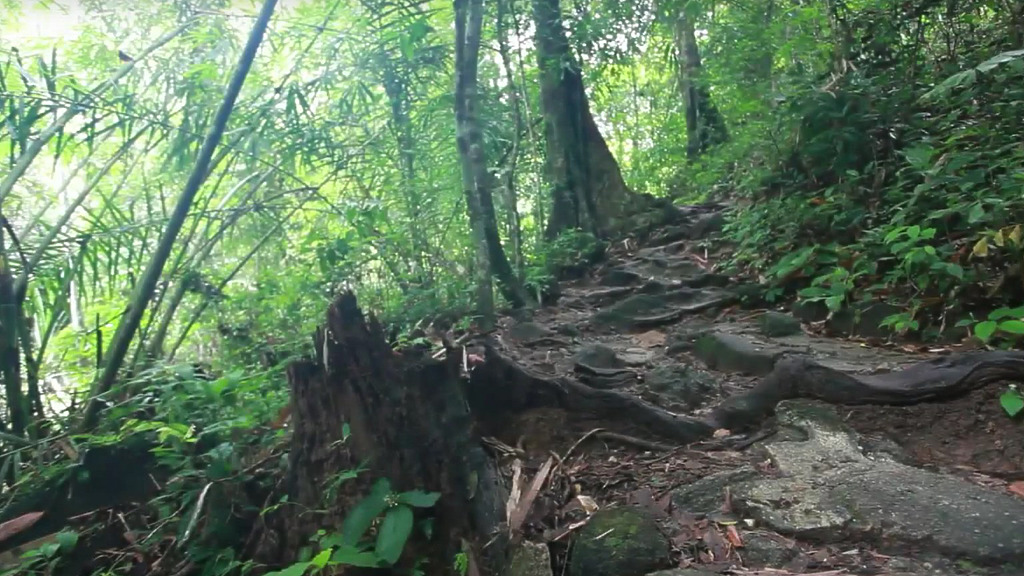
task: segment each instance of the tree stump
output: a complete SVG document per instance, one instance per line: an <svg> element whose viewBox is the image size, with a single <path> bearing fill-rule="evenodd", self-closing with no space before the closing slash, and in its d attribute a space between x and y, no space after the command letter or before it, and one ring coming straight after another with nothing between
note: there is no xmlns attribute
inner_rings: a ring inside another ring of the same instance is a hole
<svg viewBox="0 0 1024 576"><path fill-rule="evenodd" d="M286 489L291 507L282 512L275 525L268 526L259 540L263 561L294 562L294 555L316 531L338 529L358 498L359 481L346 486L347 492L325 507L323 494L331 480L365 462L372 480L387 478L395 491L421 490L442 494L434 510L433 540L411 542L404 556L427 556L434 571L448 571L465 540L472 545L474 558L482 574L497 572L504 561L503 539L487 544L504 531L506 493L496 466L480 443L462 389L459 354L450 353L444 361L432 360L427 354L410 351L401 355L392 350L378 321L364 318L353 294L346 291L329 308L326 325L315 334L316 359L294 363L287 371L291 388L293 432ZM352 435L342 446L347 425Z"/></svg>

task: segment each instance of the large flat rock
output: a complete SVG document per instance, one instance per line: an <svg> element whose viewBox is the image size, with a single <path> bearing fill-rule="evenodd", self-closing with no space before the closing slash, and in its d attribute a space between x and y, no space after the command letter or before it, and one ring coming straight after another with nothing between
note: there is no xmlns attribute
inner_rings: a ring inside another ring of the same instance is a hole
<svg viewBox="0 0 1024 576"><path fill-rule="evenodd" d="M770 338L763 335L760 326L754 323L717 324L697 338L693 353L711 369L726 372L735 372L755 376L762 376L770 373L776 361L786 355L800 355L807 356L828 367L850 373L876 373L892 371L906 365L921 361L922 357L899 353L884 349L864 346L855 342L818 337L802 333Z"/></svg>
<svg viewBox="0 0 1024 576"><path fill-rule="evenodd" d="M764 448L779 473L769 478L748 469L708 477L673 494L674 502L683 509L698 512L712 511L721 505L722 492L729 487L734 507L748 518L779 533L816 541L837 542L849 539L872 541L884 549L898 551L913 548L986 565L1021 565L1024 561L1024 500L951 477L903 465L883 455L865 454L858 445L854 433L844 425L832 409L807 401L787 401L780 404L777 412L780 424L791 439L767 444Z"/></svg>

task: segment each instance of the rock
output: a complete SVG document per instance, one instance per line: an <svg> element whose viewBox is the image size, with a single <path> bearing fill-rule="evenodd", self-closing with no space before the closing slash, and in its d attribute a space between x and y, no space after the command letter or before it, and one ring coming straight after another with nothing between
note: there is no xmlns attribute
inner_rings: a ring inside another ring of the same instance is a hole
<svg viewBox="0 0 1024 576"><path fill-rule="evenodd" d="M666 344L666 352L669 354L677 354L682 352L686 352L693 349L697 341L710 330L709 326L705 324L698 324L694 325L688 325L670 334Z"/></svg>
<svg viewBox="0 0 1024 576"><path fill-rule="evenodd" d="M889 316L904 311L900 307L882 302L856 302L834 314L826 323L827 329L846 335L856 335L866 337L884 338L890 336L893 332L891 328L881 326L882 321ZM828 316L828 309L822 302L816 301L809 302L803 301L798 301L791 306L791 313L803 322L819 322L825 320Z"/></svg>
<svg viewBox="0 0 1024 576"><path fill-rule="evenodd" d="M687 313L695 313L727 305L735 300L735 296L730 292L713 288L696 289L686 288L678 288L671 291L659 294L642 293L631 296L597 312L593 318L594 323L625 330L647 328L670 323Z"/></svg>
<svg viewBox="0 0 1024 576"><path fill-rule="evenodd" d="M631 507L606 508L595 513L576 538L572 551L567 572L569 576L641 576L670 565L669 557L670 549L669 544L652 518L639 509Z"/></svg>
<svg viewBox="0 0 1024 576"><path fill-rule="evenodd" d="M719 331L714 331L706 334L697 340L695 348L695 355L711 369L726 372L737 372L748 375L757 376L764 376L771 372L777 359L778 354L772 350L764 348L741 336Z"/></svg>
<svg viewBox="0 0 1024 576"><path fill-rule="evenodd" d="M644 280L642 275L634 271L622 268L611 268L602 275L599 282L602 286L613 287L626 287L641 283Z"/></svg>
<svg viewBox="0 0 1024 576"><path fill-rule="evenodd" d="M790 313L802 322L813 323L822 321L827 318L829 311L826 305L820 301L796 301L790 307Z"/></svg>
<svg viewBox="0 0 1024 576"><path fill-rule="evenodd" d="M719 397L722 392L721 384L708 374L685 365L670 365L656 368L645 375L645 381L648 388L684 405L689 409L696 409Z"/></svg>
<svg viewBox="0 0 1024 576"><path fill-rule="evenodd" d="M699 239L704 238L721 231L725 223L725 215L721 212L715 212L703 215L691 224L690 239Z"/></svg>
<svg viewBox="0 0 1024 576"><path fill-rule="evenodd" d="M572 358L576 364L600 370L624 368L627 364L618 355L615 350L606 345L598 343L593 343L582 346Z"/></svg>
<svg viewBox="0 0 1024 576"><path fill-rule="evenodd" d="M882 302L857 302L835 314L826 324L826 328L840 333L872 338L885 338L894 333L891 328L880 325L888 316L905 311L900 307Z"/></svg>
<svg viewBox="0 0 1024 576"><path fill-rule="evenodd" d="M570 324L562 324L555 326L555 332L566 336L575 337L580 335L580 331L578 327L574 325Z"/></svg>
<svg viewBox="0 0 1024 576"><path fill-rule="evenodd" d="M546 544L523 541L516 546L510 554L509 563L505 570L505 576L551 576L553 573L549 548Z"/></svg>
<svg viewBox="0 0 1024 576"><path fill-rule="evenodd" d="M594 316L595 322L623 329L628 329L635 326L638 318L667 313L671 311L665 297L661 295L643 294L636 294L598 312Z"/></svg>
<svg viewBox="0 0 1024 576"><path fill-rule="evenodd" d="M724 488L729 487L734 509L760 526L794 537L833 543L851 539L871 540L881 546L883 551L909 548L982 564L1019 564L1024 561L1024 500L951 477L907 466L888 459L869 459L858 446L855 435L831 408L807 401L783 401L775 410L780 427L798 431L803 440L772 442L763 447L778 472L770 478L751 476L752 468L708 477L673 494L673 501L688 511L707 511L720 504Z"/></svg>
<svg viewBox="0 0 1024 576"><path fill-rule="evenodd" d="M671 570L659 570L646 575L649 576L721 576L721 572L711 572L707 570L698 570L694 568L674 568Z"/></svg>
<svg viewBox="0 0 1024 576"><path fill-rule="evenodd" d="M770 288L769 286L755 283L740 284L730 287L739 299L743 307L748 308L758 307L765 302L765 295Z"/></svg>
<svg viewBox="0 0 1024 576"><path fill-rule="evenodd" d="M783 538L769 532L753 532L743 534L743 542L742 555L745 568L781 568L801 554L801 550L790 542Z"/></svg>
<svg viewBox="0 0 1024 576"><path fill-rule="evenodd" d="M507 336L512 339L517 341L524 342L535 340L552 335L552 332L542 326L533 322L518 322L510 327L507 332Z"/></svg>
<svg viewBox="0 0 1024 576"><path fill-rule="evenodd" d="M641 348L629 348L620 353L619 357L626 366L642 366L646 365L652 361L654 355L652 351Z"/></svg>
<svg viewBox="0 0 1024 576"><path fill-rule="evenodd" d="M762 315L759 320L759 326L762 334L768 337L782 337L797 334L801 332L801 324L799 320L790 315L773 311L769 311Z"/></svg>

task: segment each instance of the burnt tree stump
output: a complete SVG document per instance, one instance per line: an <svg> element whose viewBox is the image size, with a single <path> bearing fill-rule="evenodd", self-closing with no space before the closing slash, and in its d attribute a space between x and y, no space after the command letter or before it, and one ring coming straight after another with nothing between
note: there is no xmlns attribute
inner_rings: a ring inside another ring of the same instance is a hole
<svg viewBox="0 0 1024 576"><path fill-rule="evenodd" d="M315 335L316 358L291 364L287 373L291 388L293 432L286 489L291 506L260 538L264 561L274 556L284 563L318 530L338 529L360 495L351 493L358 482L347 485L349 493L324 510L323 497L326 485L340 473L367 463L370 481L387 477L395 491L420 490L442 493L432 512L434 519L433 539L429 542L411 540L405 556L427 556L434 570L448 570L464 539L473 546L473 556L483 574L495 573L504 563L505 504L507 495L496 465L483 449L462 391L459 354L449 353L446 360L433 360L425 353L411 351L401 355L392 350L378 321L364 317L352 292L345 292L328 309L327 322ZM352 434L342 446L346 422Z"/></svg>

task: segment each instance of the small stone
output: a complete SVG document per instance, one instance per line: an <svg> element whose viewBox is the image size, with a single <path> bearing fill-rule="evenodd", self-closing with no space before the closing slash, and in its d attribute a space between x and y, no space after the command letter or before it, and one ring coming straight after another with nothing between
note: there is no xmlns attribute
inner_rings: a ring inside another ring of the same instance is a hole
<svg viewBox="0 0 1024 576"><path fill-rule="evenodd" d="M695 348L695 355L711 369L726 372L735 372L755 376L764 376L771 372L775 364L777 353L758 346L744 337L723 332L711 332L698 339Z"/></svg>
<svg viewBox="0 0 1024 576"><path fill-rule="evenodd" d="M801 328L800 321L792 316L784 313L769 311L760 317L759 326L762 334L768 337L783 337L801 333Z"/></svg>

